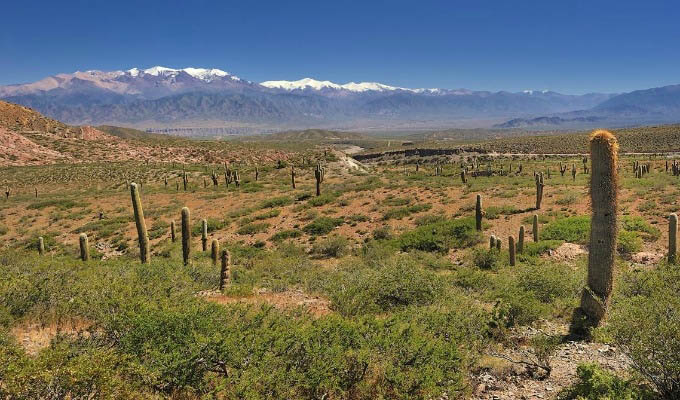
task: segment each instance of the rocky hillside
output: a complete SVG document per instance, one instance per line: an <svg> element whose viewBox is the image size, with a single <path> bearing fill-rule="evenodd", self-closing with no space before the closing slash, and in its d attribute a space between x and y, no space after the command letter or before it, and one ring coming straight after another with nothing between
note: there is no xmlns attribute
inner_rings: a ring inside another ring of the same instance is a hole
<svg viewBox="0 0 680 400"><path fill-rule="evenodd" d="M238 144L219 142L204 143L112 126L99 127L85 126L71 126L45 116L30 108L6 102L0 101L0 167L49 164L65 162L70 163L109 162L133 160L140 161L192 163L255 162L270 162L290 157L288 153L275 148L265 149L257 154L238 148Z"/></svg>

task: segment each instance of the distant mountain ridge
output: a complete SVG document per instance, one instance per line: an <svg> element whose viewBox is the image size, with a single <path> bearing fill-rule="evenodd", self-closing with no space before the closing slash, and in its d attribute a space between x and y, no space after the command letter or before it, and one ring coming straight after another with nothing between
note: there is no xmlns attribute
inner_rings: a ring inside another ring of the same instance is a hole
<svg viewBox="0 0 680 400"><path fill-rule="evenodd" d="M635 91L614 96L589 109L580 110L531 118L516 118L494 126L500 128L536 128L540 129L560 127L569 128L585 128L597 126L608 126L612 127L664 123L662 124L680 122L680 84Z"/></svg>
<svg viewBox="0 0 680 400"><path fill-rule="evenodd" d="M678 90L671 87L652 89L653 93L632 92L619 95L596 93L580 95L567 95L549 91L497 92L433 88L406 88L375 82L351 82L343 84L307 78L295 81L273 80L255 83L216 68L170 68L159 66L145 69L133 68L123 71L90 71L60 74L31 83L0 86L0 99L30 107L48 116L70 124L117 125L160 131L177 128L183 134L192 134L197 131L214 132L253 133L314 128L333 130L377 130L408 129L416 126L420 129L441 129L445 127L488 127L495 124L499 128L570 126L574 124L629 123L643 115L645 122L666 121L673 122L679 114Z"/></svg>

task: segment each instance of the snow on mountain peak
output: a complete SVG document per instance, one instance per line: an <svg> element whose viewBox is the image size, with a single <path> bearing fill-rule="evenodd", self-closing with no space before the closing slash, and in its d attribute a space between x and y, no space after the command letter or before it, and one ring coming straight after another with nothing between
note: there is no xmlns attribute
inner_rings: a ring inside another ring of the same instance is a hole
<svg viewBox="0 0 680 400"><path fill-rule="evenodd" d="M353 92L378 91L407 90L403 88L395 87L374 82L363 82L359 83L351 82L342 85L328 81L320 81L309 78L306 78L295 81L287 81L283 80L279 81L269 81L261 82L260 85L270 88L282 89L291 91L294 90L302 90L306 89L321 90L327 88L341 90L347 90Z"/></svg>
<svg viewBox="0 0 680 400"><path fill-rule="evenodd" d="M213 80L216 77L224 77L228 76L233 80L241 81L241 79L235 76L231 75L227 72L219 69L194 68L190 67L182 69L176 69L160 66L157 66L142 70L138 68L133 68L126 71L131 77L136 77L143 73L154 76L175 76L182 72L186 73L194 78L209 82Z"/></svg>

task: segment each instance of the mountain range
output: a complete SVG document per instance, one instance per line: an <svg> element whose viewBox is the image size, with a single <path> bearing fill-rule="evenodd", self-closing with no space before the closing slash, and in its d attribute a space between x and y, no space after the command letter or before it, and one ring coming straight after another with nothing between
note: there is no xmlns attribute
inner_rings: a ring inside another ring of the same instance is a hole
<svg viewBox="0 0 680 400"><path fill-rule="evenodd" d="M452 127L547 128L624 125L680 121L680 85L616 94L592 93L581 95L562 94L551 91L495 92L463 89L407 88L371 82L341 84L307 78L296 81L274 80L256 83L218 69L192 68L176 69L157 66L146 69L133 68L125 71L90 71L60 74L30 83L0 86L0 99L30 107L48 116L71 124L86 125L118 125L186 135L219 135L239 133L263 133L293 129L315 128L374 131L439 129Z"/></svg>

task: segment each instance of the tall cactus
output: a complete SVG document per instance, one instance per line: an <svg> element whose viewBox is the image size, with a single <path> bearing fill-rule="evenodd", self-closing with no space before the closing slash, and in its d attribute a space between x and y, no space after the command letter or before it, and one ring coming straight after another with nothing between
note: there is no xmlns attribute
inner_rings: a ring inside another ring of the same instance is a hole
<svg viewBox="0 0 680 400"><path fill-rule="evenodd" d="M461 180L463 184L466 184L467 182L466 171L464 170L462 170L460 174Z"/></svg>
<svg viewBox="0 0 680 400"><path fill-rule="evenodd" d="M220 291L223 291L228 284L230 279L230 272L231 256L229 251L225 249L226 250L222 250L221 257L220 285L219 286Z"/></svg>
<svg viewBox="0 0 680 400"><path fill-rule="evenodd" d="M295 189L296 189L296 174L294 166L291 166L291 178L292 188Z"/></svg>
<svg viewBox="0 0 680 400"><path fill-rule="evenodd" d="M170 231L171 241L174 243L176 240L176 229L175 222L174 220L170 222Z"/></svg>
<svg viewBox="0 0 680 400"><path fill-rule="evenodd" d="M516 253L515 240L513 236L509 236L508 239L509 261L511 267L516 265Z"/></svg>
<svg viewBox="0 0 680 400"><path fill-rule="evenodd" d="M255 181L258 181L259 179L259 170L258 166L255 166Z"/></svg>
<svg viewBox="0 0 680 400"><path fill-rule="evenodd" d="M613 285L613 275L617 236L618 181L617 162L618 144L614 135L607 131L597 130L590 135L590 150L592 167L590 191L592 210L590 245L588 264L587 286L582 293L581 302L581 309L593 325L597 326L605 315Z"/></svg>
<svg viewBox="0 0 680 400"><path fill-rule="evenodd" d="M475 216L476 226L476 230L481 232L482 228L482 199L480 194L479 193L476 197Z"/></svg>
<svg viewBox="0 0 680 400"><path fill-rule="evenodd" d="M213 265L217 265L219 257L219 242L217 239L213 239L211 243L211 256L213 264Z"/></svg>
<svg viewBox="0 0 680 400"><path fill-rule="evenodd" d="M315 170L316 188L316 196L320 196L321 194L321 184L323 180L323 172L322 168L320 164L317 164L317 166Z"/></svg>
<svg viewBox="0 0 680 400"><path fill-rule="evenodd" d="M138 239L140 250L140 261L144 264L150 262L150 256L149 239L145 222L143 209L137 184L133 182L130 185L131 197L133 208L135 221L138 235Z"/></svg>
<svg viewBox="0 0 680 400"><path fill-rule="evenodd" d="M44 240L42 236L40 236L39 238L38 236L37 249L40 256L44 255L45 249Z"/></svg>
<svg viewBox="0 0 680 400"><path fill-rule="evenodd" d="M202 219L201 222L201 232L202 248L203 252L207 251L208 236L207 233L207 223L206 219Z"/></svg>
<svg viewBox="0 0 680 400"><path fill-rule="evenodd" d="M538 215L534 214L533 216L532 229L534 243L539 241L539 230Z"/></svg>
<svg viewBox="0 0 680 400"><path fill-rule="evenodd" d="M496 244L496 239L495 235L491 235L489 240L489 244L490 250L493 250L495 248Z"/></svg>
<svg viewBox="0 0 680 400"><path fill-rule="evenodd" d="M184 265L188 265L189 263L191 248L191 232L190 211L188 207L183 207L181 213L182 243L183 259Z"/></svg>
<svg viewBox="0 0 680 400"><path fill-rule="evenodd" d="M88 238L86 233L81 233L79 236L80 253L80 257L82 261L87 261L90 259Z"/></svg>
<svg viewBox="0 0 680 400"><path fill-rule="evenodd" d="M676 213L672 213L669 217L669 239L668 262L672 264L676 262L677 244L678 217Z"/></svg>
<svg viewBox="0 0 680 400"><path fill-rule="evenodd" d="M523 225L521 225L519 231L517 245L517 252L522 254L524 246L525 229Z"/></svg>
<svg viewBox="0 0 680 400"><path fill-rule="evenodd" d="M537 210L541 208L541 205L543 196L544 184L544 180L543 173L537 173L535 177L536 189L536 208Z"/></svg>

